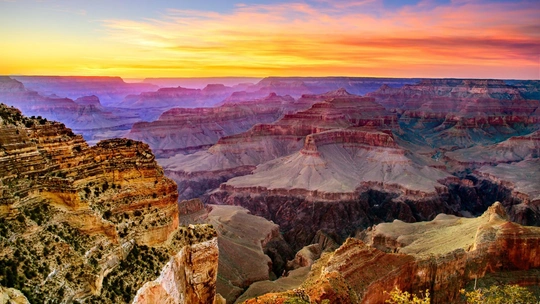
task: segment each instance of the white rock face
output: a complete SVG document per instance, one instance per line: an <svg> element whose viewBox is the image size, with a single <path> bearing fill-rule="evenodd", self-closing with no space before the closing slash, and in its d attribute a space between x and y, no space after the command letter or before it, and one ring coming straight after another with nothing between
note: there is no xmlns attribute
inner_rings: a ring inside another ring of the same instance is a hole
<svg viewBox="0 0 540 304"><path fill-rule="evenodd" d="M146 283L142 288L138 290L133 302L135 304L150 304L155 303L176 304L213 303L216 293L216 284L218 264L218 243L216 237L211 240L183 247L164 267L159 278L154 281Z"/></svg>

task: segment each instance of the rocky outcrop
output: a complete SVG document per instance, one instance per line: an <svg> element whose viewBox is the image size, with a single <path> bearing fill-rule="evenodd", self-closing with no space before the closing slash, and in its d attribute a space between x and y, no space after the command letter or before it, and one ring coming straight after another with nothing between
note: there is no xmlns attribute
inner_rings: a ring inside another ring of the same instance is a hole
<svg viewBox="0 0 540 304"><path fill-rule="evenodd" d="M18 290L11 288L5 288L1 286L0 287L0 304L29 304L28 299Z"/></svg>
<svg viewBox="0 0 540 304"><path fill-rule="evenodd" d="M217 286L217 291L230 303L234 302L243 291L255 282L269 280L281 274L285 267L285 262L291 255L288 248L279 232L279 226L261 217L251 215L248 210L238 206L227 206L209 205L205 211L199 211L181 216L181 222L186 223L205 223L210 224L216 229L219 246L219 262ZM197 201L201 200L192 200L192 204ZM181 205L187 203L182 201Z"/></svg>
<svg viewBox="0 0 540 304"><path fill-rule="evenodd" d="M491 185L492 191L506 208L511 220L522 224L540 226L540 177L537 176L540 171L540 158L534 158L519 162L508 164L500 164L496 166L484 166L473 172L473 176L478 179L477 184L482 184ZM493 190L498 189L498 192Z"/></svg>
<svg viewBox="0 0 540 304"><path fill-rule="evenodd" d="M16 109L0 105L0 267L0 285L20 289L31 302L44 302L51 299L66 301L88 300L92 302L111 303L130 302L138 288L148 281L154 280L166 262L186 245L207 241L216 236L212 228L179 228L176 185L164 175L146 144L126 139L107 140L89 148L82 138L60 123L25 117ZM212 297L212 289L207 289Z"/></svg>
<svg viewBox="0 0 540 304"><path fill-rule="evenodd" d="M482 217L469 219L445 215L440 215L432 222L408 224L397 221L378 225L368 232L363 240L349 239L333 253L322 257L314 266L312 272L301 288L281 294L269 294L245 302L254 303L271 299L290 299L299 298L317 303L327 299L330 303L383 303L388 297L387 293L395 287L414 293L428 289L433 303L452 303L458 300L460 295L459 291L470 281L490 273L504 271L538 269L540 265L540 260L533 249L540 245L540 228L521 226L506 220L506 215L501 205L496 202Z"/></svg>
<svg viewBox="0 0 540 304"><path fill-rule="evenodd" d="M148 143L155 154L161 157L170 157L178 153L185 154L207 149L214 144L222 137L244 132L257 123L270 123L276 120L282 115L293 110L294 99L288 96L279 96L272 94L263 99L235 104L225 104L219 107L209 108L196 108L192 109L182 108L174 108L163 113L158 120L151 122L141 122L134 125L127 137Z"/></svg>
<svg viewBox="0 0 540 304"><path fill-rule="evenodd" d="M164 267L159 278L154 281L146 283L137 293L132 303L137 304L169 303L173 304L194 303L213 303L216 292L216 284L218 264L218 257L219 253L218 248L217 238L213 237L211 240L191 245L184 246Z"/></svg>
<svg viewBox="0 0 540 304"><path fill-rule="evenodd" d="M466 149L461 149L454 151L446 152L443 158L447 161L454 171L462 171L466 169L476 169L485 165L495 165L522 161L527 159L540 157L540 130L530 134L521 136L515 136L496 144L488 146L476 146Z"/></svg>

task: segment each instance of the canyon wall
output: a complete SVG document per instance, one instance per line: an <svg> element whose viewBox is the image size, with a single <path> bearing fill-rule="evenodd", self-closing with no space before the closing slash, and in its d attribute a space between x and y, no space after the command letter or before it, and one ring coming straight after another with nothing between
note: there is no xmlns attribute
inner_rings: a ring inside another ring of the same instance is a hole
<svg viewBox="0 0 540 304"><path fill-rule="evenodd" d="M17 109L0 105L0 269L0 285L21 290L31 303L43 302L49 299L68 301L86 300L98 303L119 303L130 302L138 288L157 277L163 266L184 247L206 242L215 238L215 230L205 226L185 228L178 226L177 192L175 183L164 176L162 169L156 163L148 145L128 139L104 140L90 148L80 135L76 135L61 123L26 117ZM213 296L212 281L204 283L209 297Z"/></svg>

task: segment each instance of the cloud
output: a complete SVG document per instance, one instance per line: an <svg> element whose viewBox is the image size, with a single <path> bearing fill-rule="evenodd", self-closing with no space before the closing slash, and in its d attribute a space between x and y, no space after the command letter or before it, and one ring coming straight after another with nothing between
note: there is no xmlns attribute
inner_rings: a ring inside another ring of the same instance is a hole
<svg viewBox="0 0 540 304"><path fill-rule="evenodd" d="M385 10L381 2L377 0L355 1L318 1L259 5L238 5L231 13L169 9L160 19L132 20L107 20L103 22L110 39L122 42L146 56L139 59L157 58L188 65L190 70L210 74L212 70L222 72L222 67L235 74L272 73L278 71L283 74L296 75L305 71L323 74L337 74L333 71L362 72L368 71L378 75L390 75L384 71L396 70L396 65L400 66L399 70L411 76L438 76L436 75L420 75L428 65L432 73L438 65L444 70L451 66L469 68L471 72L484 71L477 76L487 77L495 71L504 76L506 71L510 77L515 77L515 71L527 71L526 77L537 77L540 48L538 32L540 7L536 2L488 2L472 0L454 0L443 6L427 0L391 11ZM155 64L155 69L166 68ZM145 64L144 69L152 67Z"/></svg>

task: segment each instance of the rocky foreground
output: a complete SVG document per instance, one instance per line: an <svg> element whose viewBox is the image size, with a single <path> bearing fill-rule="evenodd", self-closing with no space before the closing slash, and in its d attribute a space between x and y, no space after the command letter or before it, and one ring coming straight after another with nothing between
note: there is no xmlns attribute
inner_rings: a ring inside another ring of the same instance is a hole
<svg viewBox="0 0 540 304"><path fill-rule="evenodd" d="M540 257L536 252L540 245L540 228L523 226L508 221L504 208L498 203L494 203L480 218L462 218L440 214L432 222L408 223L398 221L380 224L359 235L360 239L350 238L334 252L325 254L313 265L307 279L299 286L284 293L252 294L253 298L245 303L286 303L294 300L300 303L368 303L383 303L388 297L387 292L396 287L414 293L429 290L433 303L455 303L460 301L460 290L469 282L492 273L498 273L510 277L513 284L527 285L538 284L538 278L527 274L540 268Z"/></svg>
<svg viewBox="0 0 540 304"><path fill-rule="evenodd" d="M84 140L60 123L25 117L16 109L0 104L0 285L21 291L31 303L43 303L50 300L61 302L88 301L94 303L131 303L137 294L135 303L155 303L170 299L175 303L208 303L214 300L218 257L216 233L212 227L205 225L179 227L176 185L164 175L146 144L126 139L108 140L89 148ZM21 295L8 288L8 295Z"/></svg>

